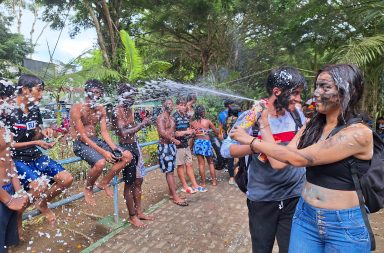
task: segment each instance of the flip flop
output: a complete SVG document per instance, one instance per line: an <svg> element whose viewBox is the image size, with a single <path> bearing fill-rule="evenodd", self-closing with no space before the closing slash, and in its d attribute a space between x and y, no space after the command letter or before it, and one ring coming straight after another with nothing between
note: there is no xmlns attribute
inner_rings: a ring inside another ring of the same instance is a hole
<svg viewBox="0 0 384 253"><path fill-rule="evenodd" d="M184 196L180 196L182 195L178 196L182 199L186 199L186 197ZM173 200L173 196L169 196L169 199Z"/></svg>
<svg viewBox="0 0 384 253"><path fill-rule="evenodd" d="M189 205L186 201L182 201L176 202L178 201L173 201L173 203L177 205L182 206L184 207Z"/></svg>
<svg viewBox="0 0 384 253"><path fill-rule="evenodd" d="M189 187L186 189L182 188L181 191L182 192L186 193L193 194L197 192L196 190L190 187Z"/></svg>

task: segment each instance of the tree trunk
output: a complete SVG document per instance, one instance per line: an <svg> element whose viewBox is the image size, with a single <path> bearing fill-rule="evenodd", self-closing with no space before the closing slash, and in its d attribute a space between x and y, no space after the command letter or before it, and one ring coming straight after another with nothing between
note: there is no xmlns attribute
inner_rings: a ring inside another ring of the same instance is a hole
<svg viewBox="0 0 384 253"><path fill-rule="evenodd" d="M95 26L96 31L98 39L98 43L100 47L100 48L106 67L111 68L111 65L106 48L104 39L102 33L101 29L100 24L91 6L90 5L88 0L85 0L83 1L86 8L91 16L92 19Z"/></svg>
<svg viewBox="0 0 384 253"><path fill-rule="evenodd" d="M35 28L36 22L38 18L38 9L36 4L32 4L31 6L31 10L33 13L34 17L30 32L30 42L32 46L33 44L33 35L35 31ZM32 58L32 53L31 51L30 57Z"/></svg>
<svg viewBox="0 0 384 253"><path fill-rule="evenodd" d="M115 61L116 53L116 45L115 40L114 31L110 14L108 6L106 2L106 0L102 0L101 2L105 17L108 27L108 31L110 38L111 43L112 65Z"/></svg>
<svg viewBox="0 0 384 253"><path fill-rule="evenodd" d="M19 0L18 12L17 21L17 31L20 35L21 33L21 24L22 12L23 4L23 0Z"/></svg>

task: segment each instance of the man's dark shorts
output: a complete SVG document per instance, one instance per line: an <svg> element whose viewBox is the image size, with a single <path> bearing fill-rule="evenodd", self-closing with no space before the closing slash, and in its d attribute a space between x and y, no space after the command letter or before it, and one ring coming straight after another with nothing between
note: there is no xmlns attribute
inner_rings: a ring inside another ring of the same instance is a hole
<svg viewBox="0 0 384 253"><path fill-rule="evenodd" d="M39 178L46 175L48 180L52 181L55 176L59 173L65 170L61 165L47 156L43 155L38 158L29 162L20 160L14 160L15 165L20 179L21 184L23 185L24 189L28 190L30 182L34 181Z"/></svg>
<svg viewBox="0 0 384 253"><path fill-rule="evenodd" d="M19 238L17 226L17 212L10 209L4 204L0 201L0 253L2 253L10 246L15 245L19 243ZM1 186L6 191L11 195L15 193L12 185L10 183L6 185Z"/></svg>
<svg viewBox="0 0 384 253"><path fill-rule="evenodd" d="M159 164L160 168L163 173L169 173L173 172L176 164L176 145L174 144L159 144L158 146L158 150Z"/></svg>
<svg viewBox="0 0 384 253"><path fill-rule="evenodd" d="M124 168L123 173L123 178L124 182L128 185L130 185L135 182L137 170L137 165L140 158L140 155L139 148L136 142L132 144L119 144L120 147L125 150L130 151L132 155L132 159L130 163Z"/></svg>
<svg viewBox="0 0 384 253"><path fill-rule="evenodd" d="M88 145L83 142L79 140L76 140L73 144L73 150L76 156L80 157L93 167L99 160L105 159L102 155ZM93 137L91 138L90 138L96 145L105 150L112 153L112 150L107 143L103 140L97 137Z"/></svg>

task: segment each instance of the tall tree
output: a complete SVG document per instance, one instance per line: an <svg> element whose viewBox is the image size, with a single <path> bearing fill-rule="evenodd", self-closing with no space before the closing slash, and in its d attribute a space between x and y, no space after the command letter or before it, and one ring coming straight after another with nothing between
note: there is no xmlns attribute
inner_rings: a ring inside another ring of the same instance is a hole
<svg viewBox="0 0 384 253"><path fill-rule="evenodd" d="M23 62L23 59L25 56L33 51L31 45L26 41L22 35L17 33L15 34L10 32L9 29L11 19L0 15L0 74L6 75L10 73L8 73L8 68L12 65L16 65L21 66Z"/></svg>
<svg viewBox="0 0 384 253"><path fill-rule="evenodd" d="M45 6L43 20L51 23L51 27L55 29L60 29L65 25L71 26L71 36L74 37L83 29L87 29L91 28L95 29L97 35L98 43L103 59L104 65L109 68L119 70L122 60L120 56L124 53L122 49L119 33L120 29L127 29L131 23L132 11L130 8L129 1L117 0L103 1L87 0L83 1L63 0L36 0L40 3Z"/></svg>
<svg viewBox="0 0 384 253"><path fill-rule="evenodd" d="M182 61L187 61L198 64L199 74L204 76L208 74L210 67L228 62L229 55L233 44L231 29L234 23L234 11L235 1L227 0L186 0L174 1L170 0L168 1L161 1L156 4L152 4L151 1L142 1L142 7L146 10L140 17L140 31L142 40L166 49Z"/></svg>

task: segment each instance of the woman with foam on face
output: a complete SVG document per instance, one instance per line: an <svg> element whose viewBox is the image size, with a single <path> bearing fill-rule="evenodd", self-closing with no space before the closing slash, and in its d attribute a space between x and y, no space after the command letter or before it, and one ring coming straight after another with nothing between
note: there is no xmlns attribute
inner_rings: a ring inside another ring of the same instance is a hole
<svg viewBox="0 0 384 253"><path fill-rule="evenodd" d="M306 173L307 181L304 188L293 219L290 241L289 252L309 252L313 253L322 252L370 252L370 242L368 230L365 226L362 214L359 207L359 200L350 171L350 161L358 162L359 173L363 173L369 168L369 164L373 154L373 140L372 131L362 123L353 124L341 130L331 137L330 133L337 127L346 124L349 120L358 116L357 108L364 89L362 74L356 66L347 64L328 65L320 70L316 78L316 89L314 93L317 113L299 132L288 146L282 146L273 142L269 128L262 117L260 124L263 137L263 141L251 137L243 129L234 129L229 136L241 143L250 145L253 152L261 152L280 161L281 165L275 169L283 169L287 163L297 167L306 166Z"/></svg>

